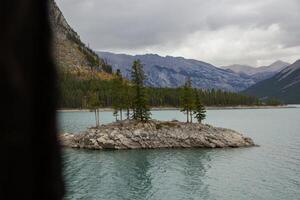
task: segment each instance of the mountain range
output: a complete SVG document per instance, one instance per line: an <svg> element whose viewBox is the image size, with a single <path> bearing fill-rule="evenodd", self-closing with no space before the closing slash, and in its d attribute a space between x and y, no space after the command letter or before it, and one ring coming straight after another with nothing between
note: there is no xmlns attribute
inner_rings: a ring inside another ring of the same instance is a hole
<svg viewBox="0 0 300 200"><path fill-rule="evenodd" d="M243 93L254 96L256 96L262 99L276 98L283 101L285 103L299 103L300 101L300 60L297 61L291 65L285 68L274 76L268 79L262 81L252 86L244 91Z"/></svg>
<svg viewBox="0 0 300 200"><path fill-rule="evenodd" d="M277 61L268 66L265 66L257 68L243 65L233 65L220 68L205 62L192 59L186 59L182 57L177 57L167 56L165 57L155 54L135 55L135 56L124 54L118 54L107 52L97 52L99 56L105 59L110 64L111 64L114 70L120 69L123 75L129 79L130 79L130 71L133 60L139 59L143 63L145 72L148 77L146 81L146 85L154 87L177 87L182 85L187 77L192 78L193 86L198 88L211 89L213 88L231 91L242 91L258 82L271 77L290 64L282 61Z"/></svg>
<svg viewBox="0 0 300 200"><path fill-rule="evenodd" d="M284 62L279 60L275 62L268 66L254 67L246 65L242 65L236 64L222 67L222 68L232 71L241 75L242 76L250 77L251 78L256 82L258 82L264 80L273 76L280 71L290 65L290 63Z"/></svg>
<svg viewBox="0 0 300 200"><path fill-rule="evenodd" d="M130 79L130 72L133 61L137 59L141 60L142 64L144 65L144 69L147 76L146 85L153 87L178 87L183 85L187 77L191 78L194 87L206 89L212 89L212 88L230 91L241 91L256 83L254 80L249 77L242 76L234 72L219 68L216 67L211 64L193 59L186 59L182 57L175 57L169 56L163 57L156 54L135 55L135 56L123 54L117 54L106 52L97 52L99 56L106 60L110 64L111 64L114 70L120 69L123 75L129 79Z"/></svg>

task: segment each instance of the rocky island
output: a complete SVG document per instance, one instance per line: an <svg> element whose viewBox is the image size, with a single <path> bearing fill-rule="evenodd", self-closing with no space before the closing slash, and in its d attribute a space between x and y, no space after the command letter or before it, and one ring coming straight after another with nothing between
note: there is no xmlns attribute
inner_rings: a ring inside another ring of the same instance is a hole
<svg viewBox="0 0 300 200"><path fill-rule="evenodd" d="M103 149L144 149L167 148L224 148L249 147L255 145L251 138L248 138L233 130L222 128L217 128L210 125L197 123L187 123L176 121L169 121L165 122L153 120L146 123L135 121L124 120L122 121L100 126L95 128L90 128L86 131L82 133L76 134L65 133L61 135L61 140L64 147L79 148L98 150Z"/></svg>

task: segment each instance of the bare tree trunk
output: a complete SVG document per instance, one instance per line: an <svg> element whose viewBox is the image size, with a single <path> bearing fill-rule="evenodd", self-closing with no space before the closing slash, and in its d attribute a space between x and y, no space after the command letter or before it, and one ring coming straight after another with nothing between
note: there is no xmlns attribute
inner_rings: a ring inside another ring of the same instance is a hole
<svg viewBox="0 0 300 200"><path fill-rule="evenodd" d="M99 125L99 116L98 112L99 112L97 107L96 111L97 109L97 128Z"/></svg>
<svg viewBox="0 0 300 200"><path fill-rule="evenodd" d="M193 114L191 110L190 113L190 122L193 123Z"/></svg>
<svg viewBox="0 0 300 200"><path fill-rule="evenodd" d="M129 121L130 117L130 111L128 107L127 109L127 118Z"/></svg>
<svg viewBox="0 0 300 200"><path fill-rule="evenodd" d="M94 110L95 116L96 128L98 125L97 114L97 110L96 109Z"/></svg>
<svg viewBox="0 0 300 200"><path fill-rule="evenodd" d="M97 110L97 114L98 126L100 126L100 119L99 114L100 112L98 108Z"/></svg>
<svg viewBox="0 0 300 200"><path fill-rule="evenodd" d="M122 109L120 109L120 118L121 122L123 117L122 116Z"/></svg>
<svg viewBox="0 0 300 200"><path fill-rule="evenodd" d="M186 113L187 111L187 123L189 123L189 111L187 109Z"/></svg>

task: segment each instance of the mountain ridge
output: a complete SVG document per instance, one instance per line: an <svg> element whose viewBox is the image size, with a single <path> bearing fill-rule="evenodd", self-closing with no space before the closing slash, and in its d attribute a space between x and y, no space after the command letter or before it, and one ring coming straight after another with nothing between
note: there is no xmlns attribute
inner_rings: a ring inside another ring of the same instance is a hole
<svg viewBox="0 0 300 200"><path fill-rule="evenodd" d="M251 78L243 77L236 73L221 69L209 63L192 59L186 59L182 57L164 56L160 56L157 54L131 55L123 54L116 54L109 52L99 52L98 50L97 54L111 64L114 70L120 69L122 73L126 78L130 79L130 71L132 63L135 59L140 59L144 65L144 69L147 76L146 85L153 87L179 87L183 85L187 77L191 77L194 87L206 89L219 89L229 91L241 91L256 83Z"/></svg>
<svg viewBox="0 0 300 200"><path fill-rule="evenodd" d="M282 70L271 78L267 79L256 84L243 91L243 93L255 96L264 99L272 98L276 98L286 103L300 103L300 60L297 61Z"/></svg>
<svg viewBox="0 0 300 200"><path fill-rule="evenodd" d="M282 60L278 60L267 66L266 66L255 67L247 65L235 64L227 66L223 66L220 68L223 68L239 74L243 76L247 76L257 82L267 79L271 77L286 67L290 65L289 63L281 61Z"/></svg>

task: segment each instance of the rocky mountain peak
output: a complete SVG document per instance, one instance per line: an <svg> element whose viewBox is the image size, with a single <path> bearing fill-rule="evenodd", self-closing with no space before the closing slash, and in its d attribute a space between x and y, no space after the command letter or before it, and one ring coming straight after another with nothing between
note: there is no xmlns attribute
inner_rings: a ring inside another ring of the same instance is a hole
<svg viewBox="0 0 300 200"><path fill-rule="evenodd" d="M50 16L50 22L51 24L56 37L57 37L62 40L66 40L68 37L72 37L78 40L80 40L80 36L73 30L66 20L63 14L59 8L54 0L50 0L49 12Z"/></svg>
<svg viewBox="0 0 300 200"><path fill-rule="evenodd" d="M109 77L106 73L107 66L103 59L99 58L97 54L83 43L80 38L79 34L69 25L62 12L54 0L49 0L49 17L53 32L54 40L54 54L59 68L77 74L89 74L96 71L99 75L100 71L105 77Z"/></svg>

